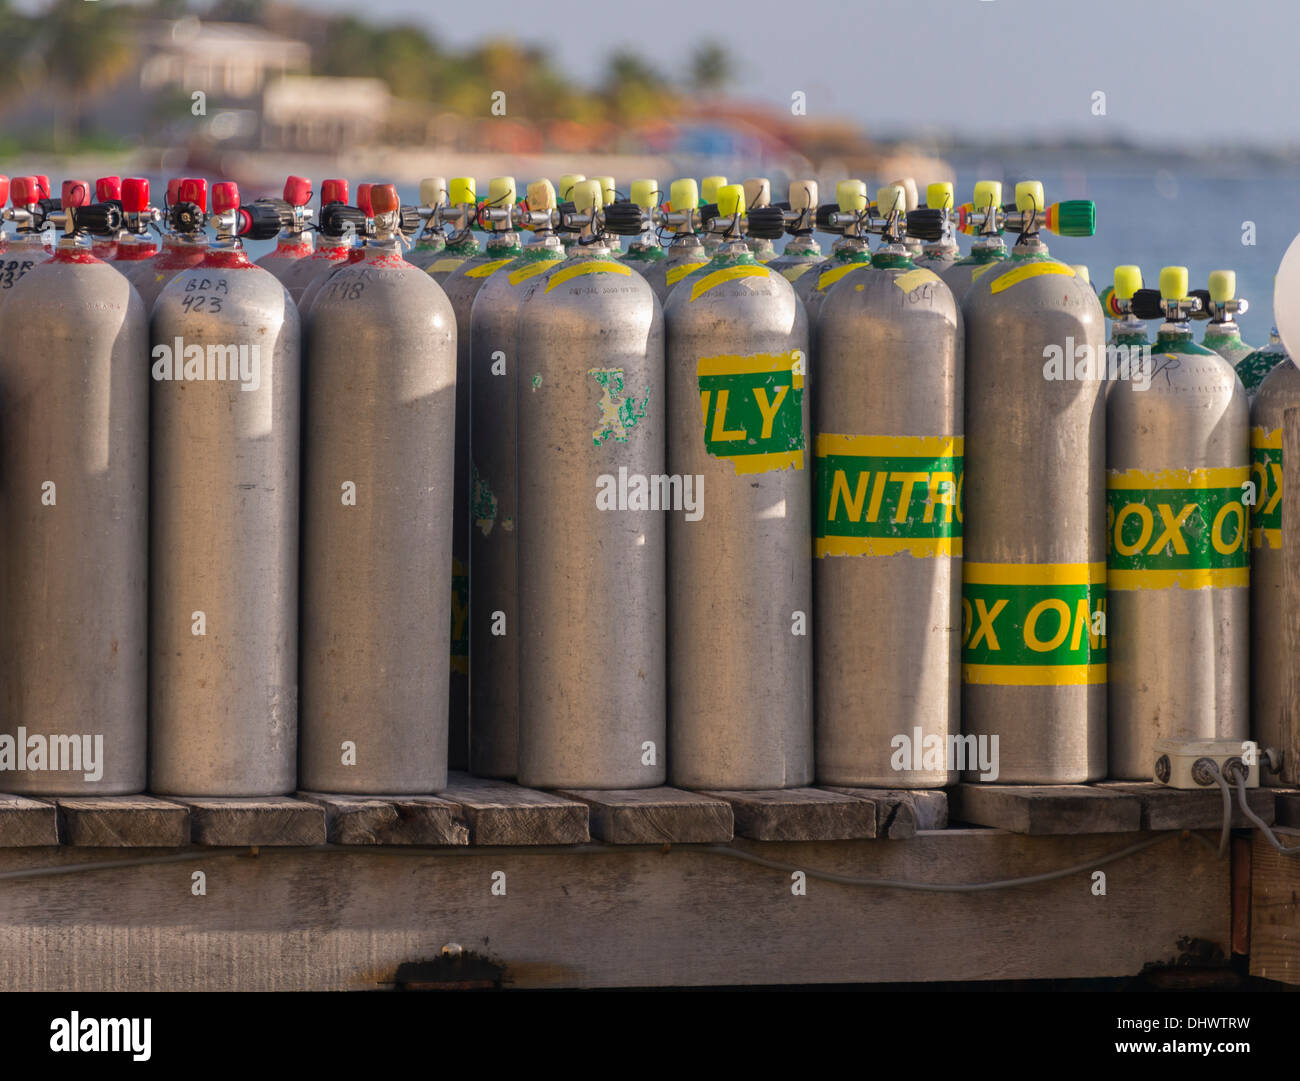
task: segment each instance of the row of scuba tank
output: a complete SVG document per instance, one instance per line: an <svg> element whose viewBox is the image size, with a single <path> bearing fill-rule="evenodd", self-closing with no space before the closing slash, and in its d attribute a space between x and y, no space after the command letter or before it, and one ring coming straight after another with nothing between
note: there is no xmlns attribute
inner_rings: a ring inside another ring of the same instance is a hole
<svg viewBox="0 0 1300 1081"><path fill-rule="evenodd" d="M957 208L950 185L931 185L923 208L905 186L841 182L831 205L805 180L774 206L765 183L674 182L665 202L652 181L617 199L612 184L575 177L531 184L520 201L511 178L495 178L481 201L469 179L421 184L421 207L402 207L391 185L357 191L327 180L312 245L309 182L291 177L283 198L241 205L234 185L183 181L154 209L142 181L71 186L55 202L40 178L15 178L0 301L0 474L6 641L1 734L104 734L103 777L26 772L8 790L265 796L301 788L343 792L437 792L451 764L541 787L763 789L818 783L892 787L942 786L992 751L984 780L1055 783L1151 775L1153 741L1162 735L1246 737L1248 520L1273 504L1242 499L1251 482L1244 389L1229 366L1191 340L1185 317L1201 310L1174 275L1161 297L1161 334L1127 379L1107 377L1103 309L1081 271L1052 259L1039 234L1092 235L1091 202L1044 203L1041 185L1026 181L1007 204L991 182ZM1120 274L1106 304L1140 306L1147 297ZM259 272L238 239L278 236ZM52 223L65 234L46 258L41 235ZM148 229L161 226L161 249L140 257ZM1277 719L1255 708L1261 740ZM823 257L815 232L839 237Z"/></svg>

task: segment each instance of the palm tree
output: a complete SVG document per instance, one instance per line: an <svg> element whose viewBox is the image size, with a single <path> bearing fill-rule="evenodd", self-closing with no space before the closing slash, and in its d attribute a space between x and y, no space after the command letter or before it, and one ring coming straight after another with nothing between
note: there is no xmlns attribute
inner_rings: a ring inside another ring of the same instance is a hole
<svg viewBox="0 0 1300 1081"><path fill-rule="evenodd" d="M735 73L734 64L730 54L724 46L716 42L704 42L697 47L691 55L689 63L689 76L692 89L699 94L708 94L722 89L729 84Z"/></svg>
<svg viewBox="0 0 1300 1081"><path fill-rule="evenodd" d="M46 72L59 90L67 112L56 125L54 142L57 149L60 143L77 139L81 135L82 105L85 97L112 84L128 70L133 60L133 53L124 31L125 11L119 6L75 0L55 0L50 9L39 21L40 31L34 46Z"/></svg>

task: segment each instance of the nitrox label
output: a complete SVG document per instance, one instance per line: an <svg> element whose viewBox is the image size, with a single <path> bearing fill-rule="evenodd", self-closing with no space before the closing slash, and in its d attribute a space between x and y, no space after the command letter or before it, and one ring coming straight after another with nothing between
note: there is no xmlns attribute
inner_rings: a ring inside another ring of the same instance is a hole
<svg viewBox="0 0 1300 1081"><path fill-rule="evenodd" d="M962 488L963 438L959 436L919 437L818 434L815 444L815 553L817 557L910 554L917 557L962 555Z"/></svg>
<svg viewBox="0 0 1300 1081"><path fill-rule="evenodd" d="M452 672L468 675L469 646L467 629L468 621L468 576L466 566L458 559L453 558L451 613L451 650L450 667Z"/></svg>
<svg viewBox="0 0 1300 1081"><path fill-rule="evenodd" d="M1249 477L1248 466L1152 471L1110 471L1107 478L1108 564L1108 587L1122 590L1243 586L1249 585L1248 510L1243 498Z"/></svg>
<svg viewBox="0 0 1300 1081"><path fill-rule="evenodd" d="M1253 428L1251 435L1252 455L1251 478L1256 484L1255 503L1251 513L1251 547L1256 548L1266 547L1280 550L1282 545L1281 534L1282 497L1283 485L1282 429L1267 431L1262 428Z"/></svg>
<svg viewBox="0 0 1300 1081"><path fill-rule="evenodd" d="M796 351L783 354L724 355L700 358L697 366L705 447L709 455L731 461L738 475L803 467L805 446L802 403L804 382L803 353Z"/></svg>
<svg viewBox="0 0 1300 1081"><path fill-rule="evenodd" d="M1034 564L963 563L963 682L970 684L1015 685L1074 685L1106 683L1107 675L1106 603L1106 564L1099 563Z"/></svg>

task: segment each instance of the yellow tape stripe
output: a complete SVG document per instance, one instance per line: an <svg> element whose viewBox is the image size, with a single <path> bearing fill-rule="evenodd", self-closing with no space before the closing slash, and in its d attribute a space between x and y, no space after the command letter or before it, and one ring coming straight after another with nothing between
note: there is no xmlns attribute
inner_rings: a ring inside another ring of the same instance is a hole
<svg viewBox="0 0 1300 1081"><path fill-rule="evenodd" d="M439 259L435 261L426 268L426 272L430 274L437 272L441 272L452 271L456 269L470 257L465 256L463 257L452 257Z"/></svg>
<svg viewBox="0 0 1300 1081"><path fill-rule="evenodd" d="M942 280L935 273L925 268L918 268L900 275L894 278L894 284L906 294L909 294L926 283Z"/></svg>
<svg viewBox="0 0 1300 1081"><path fill-rule="evenodd" d="M510 273L507 279L511 285L517 285L554 267L562 261L562 256L552 260L539 260L528 264Z"/></svg>
<svg viewBox="0 0 1300 1081"><path fill-rule="evenodd" d="M473 278L485 278L490 276L500 269L513 262L516 257L512 257L495 260L466 270L466 276Z"/></svg>
<svg viewBox="0 0 1300 1081"><path fill-rule="evenodd" d="M802 470L804 466L804 451L790 451L788 452L776 452L748 455L721 455L717 457L733 462L736 474L741 475L790 469Z"/></svg>
<svg viewBox="0 0 1300 1081"><path fill-rule="evenodd" d="M1132 570L1110 569L1108 575L1108 590L1132 590L1155 589L1161 590L1173 588L1191 589L1245 587L1249 586L1249 567L1234 568L1192 568L1168 570Z"/></svg>
<svg viewBox="0 0 1300 1081"><path fill-rule="evenodd" d="M1035 262L1020 266L1002 275L990 286L991 294L997 294L1023 281L1044 275L1061 275L1074 277L1075 273L1070 266L1057 262Z"/></svg>
<svg viewBox="0 0 1300 1081"><path fill-rule="evenodd" d="M815 453L819 456L840 454L847 455L888 457L893 456L934 457L952 457L964 454L964 436L859 436L832 434L817 434L815 441Z"/></svg>
<svg viewBox="0 0 1300 1081"><path fill-rule="evenodd" d="M869 538L829 537L815 539L815 553L818 558L842 556L889 556L901 554L909 554L915 557L960 557L962 553L962 537L928 538Z"/></svg>
<svg viewBox="0 0 1300 1081"><path fill-rule="evenodd" d="M1097 664L1030 666L962 664L962 681L969 684L1032 686L1097 685L1107 683L1107 664Z"/></svg>
<svg viewBox="0 0 1300 1081"><path fill-rule="evenodd" d="M1251 548L1267 548L1280 550L1282 546L1281 529L1270 529L1256 528L1251 531Z"/></svg>
<svg viewBox="0 0 1300 1081"><path fill-rule="evenodd" d="M858 270L871 268L871 264L867 262L858 262L845 264L826 270L821 274L816 288L819 292L825 290L850 273Z"/></svg>
<svg viewBox="0 0 1300 1081"><path fill-rule="evenodd" d="M972 284L989 271L999 267L1005 267L1006 259L1001 260L997 260L977 266L971 273L971 280Z"/></svg>
<svg viewBox="0 0 1300 1081"><path fill-rule="evenodd" d="M614 274L632 277L633 271L624 264L610 260L590 259L565 266L555 271L548 281L544 292L548 293L557 286L573 279L592 274Z"/></svg>
<svg viewBox="0 0 1300 1081"><path fill-rule="evenodd" d="M792 372L796 359L792 354L759 354L745 355L727 354L699 358L697 365L697 376L719 376L749 374L785 373Z"/></svg>
<svg viewBox="0 0 1300 1081"><path fill-rule="evenodd" d="M792 282L796 281L799 277L818 264L809 262L794 265L782 269L781 274L788 280Z"/></svg>
<svg viewBox="0 0 1300 1081"><path fill-rule="evenodd" d="M1251 430L1251 446L1258 448L1282 448L1282 429L1278 428L1270 431L1257 427Z"/></svg>
<svg viewBox="0 0 1300 1081"><path fill-rule="evenodd" d="M1046 585L1092 583L1103 583L1107 581L1107 567L1105 562L1086 563L1035 564L987 563L965 562L963 569L963 581L969 584L1012 585Z"/></svg>
<svg viewBox="0 0 1300 1081"><path fill-rule="evenodd" d="M666 282L671 285L676 283L686 276L706 265L707 259L697 262L685 263L669 268L666 273Z"/></svg>
<svg viewBox="0 0 1300 1081"><path fill-rule="evenodd" d="M694 283L690 298L692 302L710 290L726 282L754 277L767 279L771 272L761 265L742 265L711 271Z"/></svg>
<svg viewBox="0 0 1300 1081"><path fill-rule="evenodd" d="M1113 490L1128 490L1218 488L1239 487L1249 479L1249 465L1233 467L1219 467L1146 471L1139 470L1109 471L1107 477L1107 488Z"/></svg>

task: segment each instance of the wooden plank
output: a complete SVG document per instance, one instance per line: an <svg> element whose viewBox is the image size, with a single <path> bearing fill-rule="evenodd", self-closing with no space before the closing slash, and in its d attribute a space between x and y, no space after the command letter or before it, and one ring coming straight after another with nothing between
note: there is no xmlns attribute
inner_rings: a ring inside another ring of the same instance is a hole
<svg viewBox="0 0 1300 1081"><path fill-rule="evenodd" d="M1221 829L1223 814L1222 795L1219 787L1205 791L1175 789L1152 782L1104 782L1094 787L1108 792L1121 793L1137 798L1141 804L1141 829L1155 831L1185 829ZM1269 825L1274 821L1274 797L1270 788L1247 789L1247 805ZM1232 824L1233 828L1249 828L1252 824L1241 812L1234 786Z"/></svg>
<svg viewBox="0 0 1300 1081"><path fill-rule="evenodd" d="M437 962L451 942L463 948L461 970L499 966L501 985L514 988L769 985L1123 977L1188 956L1226 956L1230 949L1229 866L1196 840L1173 833L1153 847L1105 865L1107 894L1094 895L1091 872L1005 890L971 893L929 893L842 885L808 876L806 893L794 894L788 871L757 866L717 850L742 847L786 866L855 876L937 883L969 883L1035 875L1102 859L1136 839L1116 836L1030 837L997 831L949 829L895 845L872 840L819 843L736 842L731 846L674 845L670 849L601 845L562 850L357 848L326 852L272 847L251 858L206 848L197 862L83 871L73 876L5 879L0 890L0 990L369 990L396 984L401 967ZM123 860L123 853L103 849L29 848L0 851L0 873ZM207 896L191 893L195 869L206 873Z"/></svg>
<svg viewBox="0 0 1300 1081"><path fill-rule="evenodd" d="M872 800L814 788L792 788L754 791L707 791L702 794L726 801L732 808L735 835L757 840L786 841L838 840L872 838L876 836L876 806Z"/></svg>
<svg viewBox="0 0 1300 1081"><path fill-rule="evenodd" d="M1135 796L1082 785L1043 786L1024 786L977 784L959 784L950 790L949 814L952 820L1032 835L1133 832L1141 827L1142 804Z"/></svg>
<svg viewBox="0 0 1300 1081"><path fill-rule="evenodd" d="M191 841L195 844L209 846L310 846L326 843L325 810L316 804L286 797L260 797L256 798L177 798L173 801L189 808Z"/></svg>
<svg viewBox="0 0 1300 1081"><path fill-rule="evenodd" d="M1296 527L1300 520L1300 409L1290 408L1283 412L1283 485L1281 517L1286 526L1282 531L1282 554L1284 566L1283 591L1283 610L1286 614L1282 632L1286 645L1286 656L1295 658L1300 650L1300 530ZM1282 754L1282 780L1291 785L1300 785L1300 665L1288 664L1286 690L1282 704L1280 747Z"/></svg>
<svg viewBox="0 0 1300 1081"><path fill-rule="evenodd" d="M386 845L458 846L469 844L469 832L458 804L436 797L406 796L358 796L303 792L298 793L299 798L319 806L324 812L328 840L333 843L347 845Z"/></svg>
<svg viewBox="0 0 1300 1081"><path fill-rule="evenodd" d="M1300 827L1300 791L1288 789L1273 789L1275 800L1275 822L1280 825L1292 827Z"/></svg>
<svg viewBox="0 0 1300 1081"><path fill-rule="evenodd" d="M1231 906L1232 954L1244 956L1250 953L1251 868L1251 857L1252 839L1248 835L1232 836L1230 843L1231 873Z"/></svg>
<svg viewBox="0 0 1300 1081"><path fill-rule="evenodd" d="M0 847L17 847L55 845L59 844L57 808L53 803L17 795L0 794Z"/></svg>
<svg viewBox="0 0 1300 1081"><path fill-rule="evenodd" d="M1300 857L1280 854L1257 829L1252 835L1250 970L1251 975L1300 986ZM1300 832L1279 830L1279 840L1288 847L1300 845Z"/></svg>
<svg viewBox="0 0 1300 1081"><path fill-rule="evenodd" d="M189 842L189 809L179 804L141 795L136 796L58 797L54 799L59 811L63 844L67 845L101 847L167 847L184 845Z"/></svg>
<svg viewBox="0 0 1300 1081"><path fill-rule="evenodd" d="M733 837L733 817L731 807L726 801L670 787L608 791L586 790L559 790L556 794L583 802L589 807L591 836L599 840L615 844L705 843L730 842Z"/></svg>
<svg viewBox="0 0 1300 1081"><path fill-rule="evenodd" d="M877 838L906 839L914 836L918 830L937 830L946 828L948 819L948 801L946 793L940 789L871 789L829 785L821 785L823 790L870 799L877 805L876 834Z"/></svg>
<svg viewBox="0 0 1300 1081"><path fill-rule="evenodd" d="M473 777L453 770L441 797L460 806L473 845L551 845L580 844L590 840L588 806L582 802L504 782Z"/></svg>

